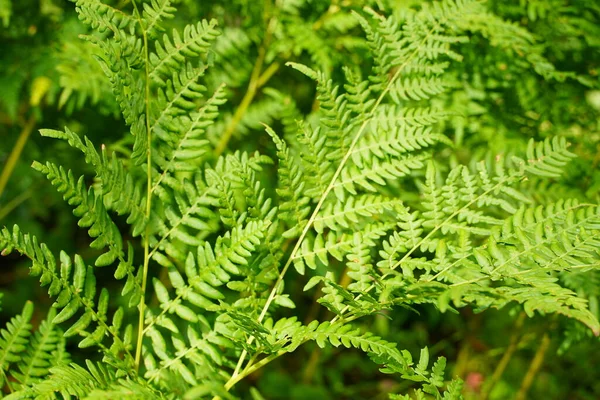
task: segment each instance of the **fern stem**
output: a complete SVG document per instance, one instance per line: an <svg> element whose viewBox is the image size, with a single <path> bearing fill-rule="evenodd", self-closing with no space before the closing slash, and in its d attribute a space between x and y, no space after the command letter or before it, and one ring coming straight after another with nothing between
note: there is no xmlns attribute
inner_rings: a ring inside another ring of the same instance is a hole
<svg viewBox="0 0 600 400"><path fill-rule="evenodd" d="M535 377L539 371L543 363L545 356L550 344L550 339L548 334L544 333L540 344L538 348L526 374L523 380L520 388L515 398L517 400L524 400L527 398L527 394L533 382Z"/></svg>
<svg viewBox="0 0 600 400"><path fill-rule="evenodd" d="M521 337L521 332L526 316L525 312L521 312L518 317L514 325L509 345L502 357L489 381L484 386L481 395L481 400L486 400L496 384L498 383L514 353L517 349L520 337Z"/></svg>
<svg viewBox="0 0 600 400"><path fill-rule="evenodd" d="M312 352L302 377L302 382L305 384L309 384L311 383L317 369L321 356L321 349L316 345Z"/></svg>
<svg viewBox="0 0 600 400"><path fill-rule="evenodd" d="M269 22L269 26L262 44L259 49L258 56L253 68L247 90L240 104L236 110L233 116L222 135L215 149L214 155L217 159L225 150L236 128L254 99L258 91L272 76L279 69L279 63L270 64L265 71L261 73L263 66L267 47L271 37L271 22Z"/></svg>
<svg viewBox="0 0 600 400"><path fill-rule="evenodd" d="M131 0L140 25L144 44L145 66L145 119L147 142L147 184L146 205L145 216L148 221L151 213L152 185L152 173L151 165L152 157L151 146L152 142L150 126L150 84L149 71L150 65L147 33L135 0ZM145 297L149 264L149 224L148 222L145 229L144 242L144 256L142 277L141 290L141 296L139 306L138 332L135 357L135 370L139 370L144 332Z"/></svg>
<svg viewBox="0 0 600 400"><path fill-rule="evenodd" d="M6 217L9 214L17 207L31 197L34 192L33 188L29 188L29 189L20 194L10 201L3 206L0 210L0 221Z"/></svg>
<svg viewBox="0 0 600 400"><path fill-rule="evenodd" d="M28 139L34 127L35 123L35 119L33 115L27 120L8 158L0 176L0 197L1 197L8 182L13 172L17 162Z"/></svg>

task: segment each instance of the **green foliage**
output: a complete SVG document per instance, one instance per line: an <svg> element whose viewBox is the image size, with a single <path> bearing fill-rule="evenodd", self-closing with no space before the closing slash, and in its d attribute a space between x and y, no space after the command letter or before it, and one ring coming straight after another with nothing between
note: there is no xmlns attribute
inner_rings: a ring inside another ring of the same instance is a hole
<svg viewBox="0 0 600 400"><path fill-rule="evenodd" d="M520 310L545 330L554 327L563 353L579 346L597 346L600 250L600 209L595 168L598 131L587 112L599 117L597 104L567 106L543 93L541 88L560 88L575 97L598 96L597 59L585 62L581 48L595 49L599 9L578 3L562 12L539 5L455 0L423 2L234 1L226 4L160 0L122 2L74 0L83 40L66 45L54 81L44 75L32 89L30 105L40 108L41 97L56 99L64 114L43 124L66 124L62 130L40 129L46 143L59 138L31 167L47 178L72 211L78 230L76 245L57 247L43 228L23 234L28 221L0 230L2 256L18 253L31 261L29 273L48 289L32 298L41 309L49 296L54 302L40 324L31 300L0 334L0 385L9 398L237 398L249 390L253 398L294 398L320 381L321 398L368 398L380 393L393 399L458 399L471 396L521 396L531 389L528 385L498 384L506 364L488 375L483 390L466 373L464 354L437 355L452 335L407 341L409 328L389 325L386 319L405 321L416 311L452 322L452 315L486 311L481 318L506 310L502 331L511 330L512 318ZM91 104L121 117L115 124L116 137L79 135L88 122L66 116ZM318 365L321 358L343 372L345 354L361 354L352 368L363 368L370 383L362 388ZM561 12L568 16L564 35L579 44L553 49L544 33L561 19ZM274 370L294 377L294 368L303 368L302 382L265 385ZM18 113L19 95L9 95L1 102L12 122ZM83 162L76 165L55 154L75 148ZM79 48L86 63L79 69L65 59ZM0 2L2 24L12 26L10 7ZM534 27L510 20L525 14ZM452 376L445 376L447 359L454 364ZM293 361L290 367L276 365L280 359ZM252 374L265 367L266 379ZM422 348L417 363L410 352ZM507 353L512 356L517 344L510 343ZM580 54L572 63L566 53ZM365 353L375 367L364 365ZM593 387L585 395L599 395Z"/></svg>

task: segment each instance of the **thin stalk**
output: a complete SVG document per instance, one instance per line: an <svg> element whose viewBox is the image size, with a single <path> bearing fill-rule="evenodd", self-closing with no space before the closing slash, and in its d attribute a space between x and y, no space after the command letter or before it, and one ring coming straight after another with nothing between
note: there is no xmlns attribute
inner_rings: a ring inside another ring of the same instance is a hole
<svg viewBox="0 0 600 400"><path fill-rule="evenodd" d="M0 176L0 197L1 197L8 182L13 172L18 160L27 141L35 125L35 119L33 115L29 117L29 118L25 124L9 156L4 167Z"/></svg>
<svg viewBox="0 0 600 400"><path fill-rule="evenodd" d="M145 216L148 221L151 213L152 188L151 173L152 150L152 145L150 126L150 87L149 70L150 66L147 33L135 0L132 3L139 22L143 37L145 58L145 120L147 140L147 184L146 205ZM135 367L137 372L140 364L144 331L145 298L148 272L149 266L149 225L147 223L144 238L144 255L140 302L138 307L139 309L138 332L135 359Z"/></svg>
<svg viewBox="0 0 600 400"><path fill-rule="evenodd" d="M533 382L543 363L545 356L550 344L550 336L545 332L534 357L525 376L523 380L520 388L514 400L524 400L527 398L527 394Z"/></svg>
<svg viewBox="0 0 600 400"><path fill-rule="evenodd" d="M215 158L218 158L225 150L235 130L251 104L255 97L259 88L265 84L279 68L279 63L270 64L265 71L261 73L263 66L267 47L271 37L271 23L269 23L265 37L258 52L258 56L253 68L247 90L240 104L236 110L233 116L222 135L214 151Z"/></svg>
<svg viewBox="0 0 600 400"><path fill-rule="evenodd" d="M4 205L0 210L0 221L3 219L17 207L22 203L31 197L34 191L32 187L28 189Z"/></svg>
<svg viewBox="0 0 600 400"><path fill-rule="evenodd" d="M521 335L522 328L525 320L526 314L522 311L515 322L509 345L502 357L489 381L485 383L481 395L481 400L486 400L494 387L498 383L514 353L517 350Z"/></svg>
<svg viewBox="0 0 600 400"><path fill-rule="evenodd" d="M320 359L321 353L321 349L316 345L315 348L312 352L306 367L304 371L302 380L304 384L309 384L312 380L314 376L318 366Z"/></svg>

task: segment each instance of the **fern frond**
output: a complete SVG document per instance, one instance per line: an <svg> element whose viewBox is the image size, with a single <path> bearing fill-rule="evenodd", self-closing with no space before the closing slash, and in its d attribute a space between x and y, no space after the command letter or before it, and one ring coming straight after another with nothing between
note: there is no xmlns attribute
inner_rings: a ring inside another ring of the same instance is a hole
<svg viewBox="0 0 600 400"><path fill-rule="evenodd" d="M403 203L400 199L395 199L374 195L361 195L351 197L344 201L338 201L330 203L322 209L318 216L314 220L314 229L319 233L323 233L326 228L336 231L351 229L352 230L361 225L361 222L376 220L386 220L385 215L388 211L391 216L395 216L395 212L398 212L404 209Z"/></svg>
<svg viewBox="0 0 600 400"><path fill-rule="evenodd" d="M50 137L65 140L73 147L79 149L85 156L85 161L94 167L97 177L100 181L103 198L103 202L108 209L114 209L120 215L128 215L127 222L133 226L133 235L138 236L145 227L147 221L142 204L146 201L142 197L141 187L131 173L125 170L122 162L116 156L114 152L109 160L104 151L99 155L91 141L85 135L83 139L66 127L64 131L45 129L40 130L40 134L45 137ZM58 173L54 164L42 166L38 163L34 163L34 167L44 173L50 179L54 179L58 183L62 181L61 190L66 190L69 186L74 193L84 188L74 189L72 181L69 183L69 173L61 178L61 167L58 167ZM68 199L71 205L75 205L76 200L72 197ZM92 188L88 192L95 192ZM52 175L48 174L53 171Z"/></svg>
<svg viewBox="0 0 600 400"><path fill-rule="evenodd" d="M527 163L525 170L534 175L545 177L556 177L561 176L564 166L577 155L567 150L569 145L564 137L555 137L546 139L545 141L536 143L532 138L529 142L527 149Z"/></svg>
<svg viewBox="0 0 600 400"><path fill-rule="evenodd" d="M390 96L395 104L403 104L404 101L412 100L417 101L425 100L443 93L448 85L447 80L437 77L415 77L413 78L406 78L403 80L399 79L395 81L390 91Z"/></svg>
<svg viewBox="0 0 600 400"><path fill-rule="evenodd" d="M322 234L316 234L313 238L307 237L302 243L302 245L292 260L296 269L300 274L304 274L305 265L312 269L317 269L317 261L326 266L329 264L329 254L339 261L343 260L345 256L350 250L354 240L352 234L344 233L338 233L334 231L330 231ZM374 240L383 235L396 224L392 222L377 223L367 224L360 232L364 237L365 241L368 238Z"/></svg>
<svg viewBox="0 0 600 400"><path fill-rule="evenodd" d="M95 266L104 266L112 264L115 260L119 261L115 274L117 280L127 277L126 288L123 294L130 294L130 301L136 301L141 295L141 287L134 272L133 259L133 248L129 247L126 256L119 230L108 215L101 197L96 195L94 189L90 187L86 192L83 176L76 183L71 171L66 172L63 168L49 162L45 165L35 162L33 167L47 176L71 206L75 206L74 215L80 218L79 225L83 227L89 227L88 234L95 239L90 245L92 248L101 249L108 247L109 251L96 258ZM95 154L89 152L85 154Z"/></svg>
<svg viewBox="0 0 600 400"><path fill-rule="evenodd" d="M262 170L263 166L274 163L269 157L257 153L251 154L237 152L219 157L214 168L205 169L206 182L211 191L211 194L219 199L219 212L223 221L227 224L234 225L234 216L246 218L250 221L267 220L273 220L277 209L271 205L271 199L265 196L265 191L261 186L256 174Z"/></svg>
<svg viewBox="0 0 600 400"><path fill-rule="evenodd" d="M163 20L173 18L176 10L171 4L171 0L151 0L150 3L146 2L143 3L143 14L144 30L152 37L156 32L165 30L158 24Z"/></svg>
<svg viewBox="0 0 600 400"><path fill-rule="evenodd" d="M109 30L116 35L120 31L122 31L135 25L135 21L132 17L117 9L105 4L98 0L73 0L75 3L77 12L80 20L101 32Z"/></svg>
<svg viewBox="0 0 600 400"><path fill-rule="evenodd" d="M305 194L313 199L317 199L325 190L333 175L332 164L328 157L329 151L327 144L327 136L321 133L320 127L313 129L311 127L301 124L298 128L297 140L302 146L300 154L302 164L305 174L307 183L305 191Z"/></svg>
<svg viewBox="0 0 600 400"><path fill-rule="evenodd" d="M298 236L303 228L307 221L307 217L310 212L310 198L302 194L305 186L303 173L299 168L292 157L288 148L284 140L279 138L275 132L268 126L266 130L273 140L278 150L277 155L279 160L278 171L278 175L280 179L279 187L276 192L281 198L281 203L278 209L281 211L280 218L284 221L291 227L282 235L285 237L291 237Z"/></svg>
<svg viewBox="0 0 600 400"><path fill-rule="evenodd" d="M159 331L151 327L147 334L151 337L153 346L152 352L148 351L146 361L147 371L144 377L151 382L158 380L168 371L177 374L190 385L196 385L204 379L210 378L214 379L218 368L224 362L218 347L224 344L224 339L219 337L213 332L203 335L197 327L189 325L185 336L170 333L171 341L169 346ZM157 364L153 352L160 361Z"/></svg>
<svg viewBox="0 0 600 400"><path fill-rule="evenodd" d="M11 374L22 387L26 387L38 382L48 375L50 368L55 366L59 366L67 363L68 359L56 355L66 352L64 349L66 342L63 336L63 332L52 322L56 314L56 309L51 308L46 318L40 325L34 334L31 340L27 350L18 366L18 372L15 368Z"/></svg>
<svg viewBox="0 0 600 400"><path fill-rule="evenodd" d="M425 166L424 162L431 157L428 153L422 154L410 155L392 159L381 161L372 154L368 154L372 157L368 164L362 168L355 164L350 164L342 170L341 177L337 182L332 185L335 195L342 202L348 195L356 195L358 188L371 192L378 192L376 185L385 185L387 180L394 180L408 175L415 170L421 169Z"/></svg>
<svg viewBox="0 0 600 400"><path fill-rule="evenodd" d="M99 389L103 390L109 387L111 383L115 380L115 372L103 364L100 363L96 364L86 359L87 369L74 363L67 365L55 367L50 370L51 374L49 378L33 386L31 392L36 398L49 399L54 398L58 392L65 398L72 396L79 398L86 398L88 394L94 390Z"/></svg>
<svg viewBox="0 0 600 400"><path fill-rule="evenodd" d="M339 86L335 85L332 80L327 78L323 73L315 71L303 65L290 62L285 65L287 65L297 70L317 82L317 98L319 102L319 110L322 115L320 120L323 131L321 134L327 138L324 145L328 148L328 153L327 158L333 162L339 161L345 153L350 142L350 133L353 127L350 116L351 112L347 105L347 101L344 95L338 95Z"/></svg>
<svg viewBox="0 0 600 400"><path fill-rule="evenodd" d="M173 123L172 119L181 115L187 114L192 110L196 108L196 101L203 97L203 93L207 88L198 83L198 79L204 75L206 67L193 67L191 62L183 65L180 70L164 82L159 85L157 100L154 104L155 110L151 119L152 123L150 128L153 132L159 126L167 132L158 131L160 138L164 141L168 140L167 131L172 130L169 125Z"/></svg>
<svg viewBox="0 0 600 400"><path fill-rule="evenodd" d="M21 314L14 317L7 323L6 328L0 331L0 370L1 374L0 379L0 385L3 386L7 380L6 372L8 371L11 364L20 363L25 356L25 352L29 343L29 338L31 334L31 326L30 321L32 317L34 309L33 302L27 301Z"/></svg>
<svg viewBox="0 0 600 400"><path fill-rule="evenodd" d="M184 30L182 36L175 30L173 30L172 40L166 35L163 36L162 44L158 41L155 42L155 52L150 54L150 63L152 68L150 71L150 78L159 82L175 73L179 72L179 66L189 61L192 57L197 57L208 52L212 42L219 34L216 28L217 22L214 20L210 21L202 21L195 25L187 25Z"/></svg>
<svg viewBox="0 0 600 400"><path fill-rule="evenodd" d="M183 259L188 251L182 250L180 246L198 246L201 242L202 238L215 229L214 222L217 216L210 207L215 204L216 200L211 194L210 190L197 175L193 182L187 181L183 183L184 192L171 191L168 203L164 204L164 221L156 221L155 231L150 241L151 250L150 256L160 264L166 267L174 266L168 257L175 259Z"/></svg>
<svg viewBox="0 0 600 400"><path fill-rule="evenodd" d="M152 191L156 191L164 180L165 184L177 190L181 185L171 176L177 171L194 171L198 165L198 160L205 154L209 147L209 141L204 138L208 127L213 124L218 115L218 107L225 103L225 88L222 84L198 111L184 114L175 121L169 121L165 129L169 129L170 134L166 136L166 131L157 130L158 137L165 141L166 147L157 147L156 162L162 171L160 176L152 186ZM176 133L175 139L172 134Z"/></svg>
<svg viewBox="0 0 600 400"><path fill-rule="evenodd" d="M372 131L380 131L388 132L398 128L407 125L406 129L414 129L420 127L430 126L445 120L452 114L444 109L412 107L399 107L393 104L386 104L378 107L370 121Z"/></svg>
<svg viewBox="0 0 600 400"><path fill-rule="evenodd" d="M105 389L95 389L87 394L86 399L91 400L109 400L121 398L125 398L135 400L155 400L166 399L157 390L147 384L145 384L127 379L127 380L122 379Z"/></svg>
<svg viewBox="0 0 600 400"><path fill-rule="evenodd" d="M107 213L101 197L97 196L93 188L86 189L83 176L76 181L71 171L66 171L61 167L49 162L44 165L34 161L33 168L46 175L68 203L75 208L73 214L80 218L79 223L80 227L89 227L88 234L95 240L89 245L93 248L101 249L108 246L110 250L97 259L96 266L102 266L109 265L118 258L125 263L124 252L122 246L123 242L119 230Z"/></svg>
<svg viewBox="0 0 600 400"><path fill-rule="evenodd" d="M442 134L437 133L433 133L431 128L427 127L416 127L400 124L390 130L382 131L373 131L361 138L351 153L352 160L355 165L360 168L369 164L374 157L381 159L386 159L390 157L397 157L407 153L412 153L434 145L439 142L450 145L451 143L447 137Z"/></svg>
<svg viewBox="0 0 600 400"><path fill-rule="evenodd" d="M93 346L104 348L103 341L105 336L110 337L112 342L111 350L115 353L105 351L105 358L109 363L124 364L113 355L123 352L125 356L124 365L129 365L133 359L129 351L131 338L131 334L125 334L124 339L120 336L123 314L122 310L115 313L111 324L108 320L108 306L109 294L106 288L102 289L96 301L96 279L92 267L86 266L81 257L76 255L73 260L63 251L60 255L60 271L56 271L57 267L56 260L45 244L40 245L34 236L23 235L16 225L11 233L5 227L0 233L0 247L4 248L3 253L7 254L15 250L31 259L33 263L30 272L31 276L40 277L41 286L48 286L48 294L53 297L58 296L53 306L59 311L51 323L58 324L74 317L80 309L85 312L76 320L65 333L65 336L79 335L84 337L78 345L83 348ZM93 321L97 326L93 332L87 331Z"/></svg>

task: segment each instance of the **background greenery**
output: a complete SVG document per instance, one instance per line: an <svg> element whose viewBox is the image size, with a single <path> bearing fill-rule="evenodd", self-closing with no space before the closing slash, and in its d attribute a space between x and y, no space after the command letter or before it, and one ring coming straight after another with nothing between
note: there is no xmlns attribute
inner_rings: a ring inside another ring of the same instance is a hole
<svg viewBox="0 0 600 400"><path fill-rule="evenodd" d="M525 190L541 205L566 196L598 204L600 195L600 5L591 0L490 0L485 5L490 12L513 23L514 31L471 33L470 41L459 46L463 60L448 67L451 84L433 102L457 113L441 127L453 144L435 155L442 170L525 148L530 138L565 137L573 146L569 149L578 156L559 180L529 184ZM69 207L42 176L29 168L33 160L49 160L81 173L92 171L66 142L45 140L36 133L39 128L61 129L65 126L114 152L128 157L132 141L91 44L77 37L90 32L78 19L73 3L56 0L0 0L0 161L4 167L0 180L0 224L8 226L18 223L23 231L34 233L51 247L79 254L87 260L97 255ZM275 157L276 148L264 131L263 123L272 126L290 142L296 141L289 119L312 115L317 108L314 83L284 65L289 61L305 64L338 82L344 79L343 66L353 66L355 73L366 74L373 62L358 23L351 13L369 6L387 10L399 18L411 9L418 9L423 1L298 0L290 1L209 1L181 0L175 17L164 24L167 31L204 19L215 18L222 33L214 45L214 64L206 78L209 91L226 82L228 102L221 108L221 116L206 134L216 150L213 156L237 150L255 151ZM600 399L600 349L598 339L579 324L556 317L525 318L517 306L477 313L466 307L457 314L442 313L425 304L412 310L398 308L358 322L359 326L416 353L427 345L432 356L444 355L449 361L448 375L465 380L465 398L484 398L489 382L495 382L489 398L512 398L522 386L529 370L536 376L529 391L530 399ZM384 399L388 393L406 393L412 383L385 376L357 350L319 349L312 343L270 364L241 383L240 394L255 386L266 399ZM15 254L1 260L2 324L21 310L27 298L37 303L34 325L42 319L51 302L34 278L28 277L28 263ZM298 308L292 312L307 321L328 318L327 311L301 290L307 281L291 277L285 287ZM592 313L599 316L600 276L596 271L572 277L568 286L589 300ZM275 192L275 174L266 173L263 181L269 194ZM105 2L119 9L132 8L129 0ZM507 353L508 368L492 378ZM73 359L89 357L71 345ZM116 222L126 231L125 220Z"/></svg>

